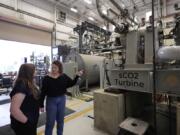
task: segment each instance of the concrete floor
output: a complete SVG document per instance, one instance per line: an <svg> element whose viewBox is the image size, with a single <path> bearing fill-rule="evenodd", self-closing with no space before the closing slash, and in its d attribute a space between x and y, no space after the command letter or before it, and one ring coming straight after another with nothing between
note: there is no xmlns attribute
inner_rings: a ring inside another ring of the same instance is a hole
<svg viewBox="0 0 180 135"><path fill-rule="evenodd" d="M65 116L64 134L65 135L109 135L95 128L94 127L94 120L91 118L89 117L93 117L93 101L89 102L85 102L81 100L77 99L68 99L66 104L68 108L75 110L76 112L66 117ZM43 126L38 129L38 135L44 135L44 126ZM56 135L56 130L54 127L53 135Z"/></svg>
<svg viewBox="0 0 180 135"><path fill-rule="evenodd" d="M67 101L66 106L71 109L75 110L76 112L65 117L64 135L109 135L105 133L94 128L94 119L89 117L93 117L93 101L87 102L77 99L72 99L68 98ZM0 127L6 125L10 123L9 116L9 110L10 104L8 103L6 104L0 105ZM43 127L38 128L38 135L44 135L44 130L45 126L41 126ZM1 95L0 97L0 101L6 99L10 98L9 97L8 95ZM53 135L56 135L56 130L54 127L54 131Z"/></svg>
<svg viewBox="0 0 180 135"><path fill-rule="evenodd" d="M90 118L86 115L88 115L88 113L84 115L70 121L66 123L65 124L64 135L109 135L107 134L102 132L94 128L94 120ZM92 111L89 113L90 114Z"/></svg>

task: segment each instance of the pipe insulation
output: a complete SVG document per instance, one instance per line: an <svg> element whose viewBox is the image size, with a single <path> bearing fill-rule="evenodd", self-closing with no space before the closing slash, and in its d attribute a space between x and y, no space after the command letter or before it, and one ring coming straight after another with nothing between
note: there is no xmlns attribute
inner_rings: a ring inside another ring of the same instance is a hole
<svg viewBox="0 0 180 135"><path fill-rule="evenodd" d="M100 0L96 0L96 2L97 10L100 16L104 19L112 24L116 27L120 27L118 24L107 16L102 13L100 4Z"/></svg>
<svg viewBox="0 0 180 135"><path fill-rule="evenodd" d="M158 60L163 61L178 60L180 60L180 46L167 46L159 48L158 52L157 53Z"/></svg>
<svg viewBox="0 0 180 135"><path fill-rule="evenodd" d="M113 0L110 0L113 5L122 13L124 13L124 9L117 3ZM127 18L128 19L136 25L138 25L138 24L133 18L128 15L126 16Z"/></svg>
<svg viewBox="0 0 180 135"><path fill-rule="evenodd" d="M117 28L119 33L126 33L128 30L127 24L126 26L124 23L118 24L114 21L112 21L114 20L110 18L102 13L100 4L100 0L96 0L97 10L100 16L107 21L113 25ZM130 23L129 25L131 25Z"/></svg>

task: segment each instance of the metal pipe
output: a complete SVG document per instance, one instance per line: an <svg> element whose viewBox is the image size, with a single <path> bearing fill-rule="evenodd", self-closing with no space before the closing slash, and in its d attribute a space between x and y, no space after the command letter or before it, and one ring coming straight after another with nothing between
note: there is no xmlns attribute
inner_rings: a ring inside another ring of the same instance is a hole
<svg viewBox="0 0 180 135"><path fill-rule="evenodd" d="M158 60L161 62L165 61L180 60L180 52L179 54L180 50L180 46L166 46L159 48L159 49L157 53Z"/></svg>
<svg viewBox="0 0 180 135"><path fill-rule="evenodd" d="M111 19L102 13L102 12L100 8L100 0L96 0L96 2L97 10L99 14L101 17L115 26L118 27L118 24L116 23Z"/></svg>
<svg viewBox="0 0 180 135"><path fill-rule="evenodd" d="M163 0L163 6L164 12L164 16L167 16L167 0Z"/></svg>
<svg viewBox="0 0 180 135"><path fill-rule="evenodd" d="M177 106L177 135L180 135L180 103L178 103Z"/></svg>
<svg viewBox="0 0 180 135"><path fill-rule="evenodd" d="M56 47L56 42L57 38L56 40L56 34L55 30L56 24L54 23L52 32L51 33L51 59L53 62L53 54L54 56L53 51L53 47Z"/></svg>
<svg viewBox="0 0 180 135"><path fill-rule="evenodd" d="M109 22L107 22L106 27L108 31L110 30L109 27ZM107 10L107 15L109 18L110 12L110 10ZM107 39L108 40L106 35L105 38L105 43L107 43Z"/></svg>
<svg viewBox="0 0 180 135"><path fill-rule="evenodd" d="M156 105L157 107L156 102L156 63L155 54L156 50L155 37L155 24L154 26L155 20L155 16L153 15L155 15L154 11L155 13L154 9L155 11L154 6L155 0L152 0L152 6L151 4L152 12L152 29L153 43L153 113L154 125L155 135L157 135L157 126L156 111Z"/></svg>
<svg viewBox="0 0 180 135"><path fill-rule="evenodd" d="M115 11L110 8L109 11L114 14L114 15L119 16L119 14L115 12Z"/></svg>
<svg viewBox="0 0 180 135"><path fill-rule="evenodd" d="M124 9L120 7L118 3L117 4L114 0L110 0L113 5L122 13L124 13ZM139 24L132 18L128 15L127 18L132 22L137 25Z"/></svg>
<svg viewBox="0 0 180 135"><path fill-rule="evenodd" d="M54 23L57 23L57 18L56 20L57 15L57 11L56 13L57 9L57 5L54 5Z"/></svg>
<svg viewBox="0 0 180 135"><path fill-rule="evenodd" d="M110 12L113 13L116 17L112 18L113 21L114 19L118 19L119 15L118 13L115 12L114 10L112 10L111 8L109 10ZM133 25L126 20L124 20L126 23L133 27ZM117 17L117 18L116 17Z"/></svg>
<svg viewBox="0 0 180 135"><path fill-rule="evenodd" d="M172 102L172 97L170 96L168 96L169 100L168 105L169 103L168 107L169 113L169 135L171 135L172 131L172 104L171 106Z"/></svg>
<svg viewBox="0 0 180 135"><path fill-rule="evenodd" d="M103 14L100 8L100 0L96 0L97 9L100 16L104 19L112 24L117 28L119 28L117 29L121 32L123 32L124 28L124 26L125 25L121 24L122 25L118 24L107 16Z"/></svg>
<svg viewBox="0 0 180 135"><path fill-rule="evenodd" d="M15 0L14 3L14 9L17 10L18 8L18 0Z"/></svg>
<svg viewBox="0 0 180 135"><path fill-rule="evenodd" d="M160 1L162 0L158 0L158 16L161 17L161 2Z"/></svg>

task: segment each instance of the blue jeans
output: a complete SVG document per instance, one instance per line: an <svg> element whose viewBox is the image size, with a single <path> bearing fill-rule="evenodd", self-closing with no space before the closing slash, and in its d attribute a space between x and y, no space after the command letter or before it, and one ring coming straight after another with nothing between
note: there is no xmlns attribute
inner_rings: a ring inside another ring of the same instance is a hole
<svg viewBox="0 0 180 135"><path fill-rule="evenodd" d="M64 94L63 96L55 97L47 97L46 104L46 122L45 135L52 135L53 129L55 122L56 120L57 124L57 135L63 135L64 119L65 109L66 97Z"/></svg>

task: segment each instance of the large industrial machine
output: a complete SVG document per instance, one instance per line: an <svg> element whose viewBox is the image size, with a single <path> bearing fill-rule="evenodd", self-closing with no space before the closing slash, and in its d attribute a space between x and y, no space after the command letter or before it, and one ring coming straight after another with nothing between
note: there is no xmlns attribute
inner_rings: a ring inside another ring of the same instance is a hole
<svg viewBox="0 0 180 135"><path fill-rule="evenodd" d="M84 23L83 21L81 25L77 25L74 29L74 33L75 31L79 36L79 53L84 54L88 54L90 55L99 52L106 51L107 48L109 49L109 47L106 47L108 44L106 44L110 37L111 33L111 32L108 31L93 24L86 21Z"/></svg>
<svg viewBox="0 0 180 135"><path fill-rule="evenodd" d="M64 70L72 77L79 69L84 69L85 73L80 82L80 87L83 88L88 89L89 85L98 83L100 78L101 85L106 92L114 93L122 93L124 101L124 109L121 111L124 113L124 117L134 117L149 123L150 132L147 134L154 135L176 135L176 113L177 115L176 106L177 102L179 102L180 88L180 46L180 17L177 15L174 21L174 26L168 35L164 35L164 27L161 19L155 21L154 14L154 9L152 9L152 16L150 16L147 24L143 20L139 24L129 12L127 8L123 8L114 0L109 1L120 13L121 22L117 23L113 18L103 13L101 6L100 0L96 0L97 10L100 16L109 23L115 26L114 32L112 33L88 22L84 22L73 30L79 34L79 46L78 51L72 51L72 49L68 51L61 51L64 52L68 52L62 60L64 62ZM167 39L174 39L175 43L170 46L165 46L163 41ZM112 9L107 9L110 11L116 14ZM154 0L152 0L152 8L154 5ZM76 96L78 90L76 89ZM63 50L62 48L57 50ZM104 57L99 57L103 55Z"/></svg>
<svg viewBox="0 0 180 135"><path fill-rule="evenodd" d="M70 62L72 61L76 63L77 63L77 70L84 70L84 74L81 78L81 83L79 84L81 88L84 87L86 89L90 88L88 87L94 85L99 85L100 87L100 69L102 66L102 62L103 64L104 57L88 55L84 54L80 54L75 52L72 53L71 53L67 56L66 61L66 62Z"/></svg>
<svg viewBox="0 0 180 135"><path fill-rule="evenodd" d="M165 134L173 135L177 134L174 129L177 127L173 125L174 117L177 111L173 111L173 105L171 104L178 102L178 98L177 98L180 94L180 69L179 65L180 55L179 39L180 33L179 34L180 29L179 25L180 21L179 17L176 15L175 21L175 25L172 31L166 36L164 36L162 27L158 23L154 21L154 13L149 19L149 24L143 27L139 27L140 25L128 14L128 10L121 8L115 0L110 0L113 5L120 11L123 19L123 21L119 24L114 21L106 15L102 13L101 8L100 1L96 0L97 8L100 16L110 23L116 27L115 32L119 34L120 47L119 52L115 57L107 58L104 63L105 77L106 75L105 91L110 92L120 92L129 94L128 100L131 102L132 100L134 107L137 101L145 102L146 106L141 106L138 110L134 110L134 113L128 113L128 110L125 110L126 114L125 113L126 117L131 116L144 120L150 124L154 130L152 134L167 135ZM169 46L163 46L163 40L168 38L173 38L176 44ZM162 112L168 117L160 119L160 114L162 117ZM136 99L131 98L134 93L137 93ZM163 126L156 124L161 121ZM150 116L148 119L148 113L146 112L150 112ZM164 123L162 122L165 118L167 121ZM131 29L136 27L137 25L138 29ZM152 108L148 111L147 108ZM142 113L137 114L139 111ZM144 99L143 97L139 95L143 95ZM128 105L126 103L125 107ZM161 99L159 102L159 98ZM149 99L148 101L145 99ZM116 42L117 40L113 41Z"/></svg>

